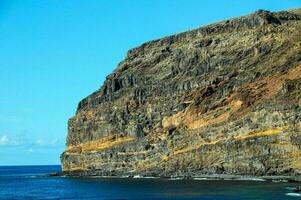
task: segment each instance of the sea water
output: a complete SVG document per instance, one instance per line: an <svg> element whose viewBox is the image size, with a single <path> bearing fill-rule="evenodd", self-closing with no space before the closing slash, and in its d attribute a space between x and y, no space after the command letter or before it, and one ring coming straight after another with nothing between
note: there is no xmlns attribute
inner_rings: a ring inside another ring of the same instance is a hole
<svg viewBox="0 0 301 200"><path fill-rule="evenodd" d="M96 199L117 200L128 199L132 200L145 199L191 199L214 200L280 200L301 199L301 195L297 193L292 192L291 188L297 186L299 183L291 183L255 180L210 180L202 178L197 180L165 179L151 178L147 179L141 178L81 178L59 177L49 177L47 174L56 172L61 170L60 166L15 166L11 167L0 167L0 199Z"/></svg>

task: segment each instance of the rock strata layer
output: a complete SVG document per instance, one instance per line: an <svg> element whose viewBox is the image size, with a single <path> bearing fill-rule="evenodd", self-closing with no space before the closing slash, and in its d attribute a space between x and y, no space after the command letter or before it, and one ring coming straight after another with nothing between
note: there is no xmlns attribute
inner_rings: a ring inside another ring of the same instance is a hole
<svg viewBox="0 0 301 200"><path fill-rule="evenodd" d="M80 102L75 116L68 121L67 149L61 156L62 167L65 174L87 176L151 176L170 177L174 176L195 177L205 174L225 174L258 176L267 175L301 175L301 8L288 11L274 12L260 10L250 15L220 22L146 43L129 51L126 57L108 77L101 88Z"/></svg>

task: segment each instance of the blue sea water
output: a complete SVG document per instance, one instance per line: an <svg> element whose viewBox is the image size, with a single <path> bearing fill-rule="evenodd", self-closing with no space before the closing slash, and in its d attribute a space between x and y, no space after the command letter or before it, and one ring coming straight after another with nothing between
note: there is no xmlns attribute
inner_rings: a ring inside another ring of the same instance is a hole
<svg viewBox="0 0 301 200"><path fill-rule="evenodd" d="M53 173L61 170L59 166L15 166L11 167L0 167L0 199L93 199L118 200L127 199L131 200L146 199L191 199L214 200L280 200L301 199L298 194L289 192L289 188L298 185L297 183L277 183L270 181L235 181L231 180L227 181L219 180L179 180L157 179L135 179L101 178L81 178L59 177L47 177L47 173Z"/></svg>

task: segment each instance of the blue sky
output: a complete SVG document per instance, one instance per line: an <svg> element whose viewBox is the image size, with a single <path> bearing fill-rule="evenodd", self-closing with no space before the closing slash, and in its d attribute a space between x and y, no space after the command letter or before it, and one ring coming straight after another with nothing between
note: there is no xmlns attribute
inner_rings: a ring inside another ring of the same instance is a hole
<svg viewBox="0 0 301 200"><path fill-rule="evenodd" d="M149 40L158 38L236 16L244 15L259 9L278 10L301 7L301 0L274 1L270 0L254 0L250 1L242 0L221 0L217 1L209 0L114 0L107 1L95 0L80 1L72 0L52 0L46 1L38 0L34 1L24 0L0 0L0 134L0 165L59 164L59 155L64 150L68 118L74 115L78 102L101 86L105 78L125 56L127 50Z"/></svg>

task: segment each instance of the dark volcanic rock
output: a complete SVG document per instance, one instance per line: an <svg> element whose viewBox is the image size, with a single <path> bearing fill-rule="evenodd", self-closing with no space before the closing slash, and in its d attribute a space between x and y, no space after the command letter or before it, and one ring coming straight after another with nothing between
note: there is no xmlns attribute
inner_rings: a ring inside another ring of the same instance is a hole
<svg viewBox="0 0 301 200"><path fill-rule="evenodd" d="M133 176L138 174L148 176L198 176L203 174L270 175L300 175L301 171L301 47L301 10L297 9L280 12L258 11L251 15L224 21L186 32L151 41L129 51L125 59L107 79L101 88L80 102L75 116L68 121L67 149L61 157L64 174L89 176L93 175L106 176Z"/></svg>

